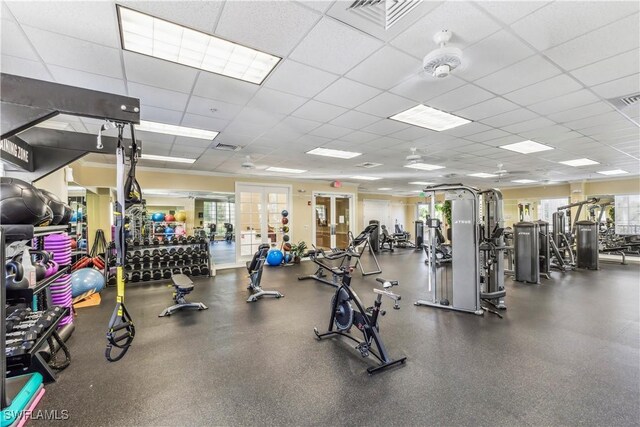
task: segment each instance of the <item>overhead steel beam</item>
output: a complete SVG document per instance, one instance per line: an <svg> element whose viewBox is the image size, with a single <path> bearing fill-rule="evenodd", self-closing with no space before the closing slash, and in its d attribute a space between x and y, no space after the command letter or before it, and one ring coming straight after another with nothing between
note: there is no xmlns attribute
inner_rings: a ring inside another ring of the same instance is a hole
<svg viewBox="0 0 640 427"><path fill-rule="evenodd" d="M2 113L2 121L1 138L4 139L17 134L42 121L59 114L64 114L136 124L140 123L140 103L139 99L87 89L13 75L0 73L0 98Z"/></svg>

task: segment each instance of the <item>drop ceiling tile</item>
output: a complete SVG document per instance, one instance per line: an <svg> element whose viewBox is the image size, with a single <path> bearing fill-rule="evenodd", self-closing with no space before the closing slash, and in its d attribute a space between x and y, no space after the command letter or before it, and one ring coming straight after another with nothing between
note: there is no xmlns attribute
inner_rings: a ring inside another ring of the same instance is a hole
<svg viewBox="0 0 640 427"><path fill-rule="evenodd" d="M163 108L167 108L179 111L184 111L186 107L189 96L187 94L163 89L132 82L128 82L129 96L139 98L142 104Z"/></svg>
<svg viewBox="0 0 640 427"><path fill-rule="evenodd" d="M620 97L640 92L640 74L636 72L636 74L619 79L610 82L595 86L592 89L594 92L604 98L611 98Z"/></svg>
<svg viewBox="0 0 640 427"><path fill-rule="evenodd" d="M7 55L33 61L40 61L39 57L34 50L19 25L12 21L2 19L0 29L1 41L1 46L0 50L3 55Z"/></svg>
<svg viewBox="0 0 640 427"><path fill-rule="evenodd" d="M416 106L415 102L405 98L386 92L384 92L361 105L356 108L356 110L375 115L382 118L386 118L396 114L407 109Z"/></svg>
<svg viewBox="0 0 640 427"><path fill-rule="evenodd" d="M344 78L340 78L315 97L316 100L348 108L353 108L383 92L372 87Z"/></svg>
<svg viewBox="0 0 640 427"><path fill-rule="evenodd" d="M295 132L299 132L303 134L307 133L320 126L322 123L315 121L289 116L284 119L281 123L277 125L276 129L282 127L291 131Z"/></svg>
<svg viewBox="0 0 640 427"><path fill-rule="evenodd" d="M509 135L485 141L483 141L483 144L488 146L497 147L514 143L521 142L525 139L518 135L513 135L509 134ZM465 139L471 139L474 135L465 137ZM492 132L492 131L483 132L483 133ZM517 154L519 153L514 153Z"/></svg>
<svg viewBox="0 0 640 427"><path fill-rule="evenodd" d="M192 68L143 55L126 51L122 52L124 61L126 76L127 80L166 89L184 93L190 93L198 71ZM200 74L210 74L204 72Z"/></svg>
<svg viewBox="0 0 640 427"><path fill-rule="evenodd" d="M516 104L502 98L495 97L466 108L464 109L455 111L454 114L467 119L475 121L496 115L519 108Z"/></svg>
<svg viewBox="0 0 640 427"><path fill-rule="evenodd" d="M360 129L376 122L381 121L379 117L363 113L356 111L352 110L345 113L331 121L331 124L351 129Z"/></svg>
<svg viewBox="0 0 640 427"><path fill-rule="evenodd" d="M616 56L604 60L572 71L571 74L586 85L591 86L618 79L635 73L639 71L640 57L640 50L636 49L632 50Z"/></svg>
<svg viewBox="0 0 640 427"><path fill-rule="evenodd" d="M11 1L6 3L18 22L22 24L93 43L116 48L120 47L115 6L109 2L46 2Z"/></svg>
<svg viewBox="0 0 640 427"><path fill-rule="evenodd" d="M506 94L504 97L512 101L521 105L532 105L546 100L555 98L561 95L581 89L581 85L567 75L563 74L532 85Z"/></svg>
<svg viewBox="0 0 640 427"><path fill-rule="evenodd" d="M145 105L141 105L140 113L141 115L141 119L144 120L157 122L176 125L179 125L182 118L183 112L161 108L154 107Z"/></svg>
<svg viewBox="0 0 640 427"><path fill-rule="evenodd" d="M186 110L187 114L188 113L211 117L215 119L226 120L233 120L242 109L242 107L236 104L227 103L222 101L196 96L190 96ZM212 111L213 108L216 111Z"/></svg>
<svg viewBox="0 0 640 427"><path fill-rule="evenodd" d="M385 46L370 56L349 72L345 76L371 86L384 90L389 89L397 85L406 79L419 73L421 69L421 61L418 60L390 46Z"/></svg>
<svg viewBox="0 0 640 427"><path fill-rule="evenodd" d="M147 1L136 0L132 1L119 1L118 3L144 13L195 29L206 33L213 34L214 25L217 21L224 3L216 1L207 2L193 1Z"/></svg>
<svg viewBox="0 0 640 427"><path fill-rule="evenodd" d="M410 126L405 129L390 134L391 137L413 142L421 138L432 137L437 137L437 132L427 129L415 126Z"/></svg>
<svg viewBox="0 0 640 427"><path fill-rule="evenodd" d="M404 141L386 136L384 136L379 138L360 145L357 148L362 149L366 152L364 153L377 149L384 149L393 147L404 143ZM396 151L393 156L387 157L384 159L388 162L389 159L393 159L399 155ZM404 153L400 153L403 159L405 155ZM383 163L382 161L379 163Z"/></svg>
<svg viewBox="0 0 640 427"><path fill-rule="evenodd" d="M510 24L526 16L549 3L550 2L545 1L483 1L477 3L478 6L485 10L498 19L506 24Z"/></svg>
<svg viewBox="0 0 640 427"><path fill-rule="evenodd" d="M321 20L302 41L289 56L293 60L327 71L338 74L345 73L383 46L382 42L366 34L356 30L334 19L324 16Z"/></svg>
<svg viewBox="0 0 640 427"><path fill-rule="evenodd" d="M463 60L471 64L458 72L459 77L469 80L475 80L481 77L489 75L495 72L534 54L534 51L516 37L505 30L502 30L493 34L471 46L466 48L463 52Z"/></svg>
<svg viewBox="0 0 640 427"><path fill-rule="evenodd" d="M283 57L290 53L299 41L311 30L318 20L318 14L298 4L290 2L242 1L240 2L225 2L216 30L216 34L252 48Z"/></svg>
<svg viewBox="0 0 640 427"><path fill-rule="evenodd" d="M506 126L502 126L501 129L511 133L519 133L541 128L546 126L550 126L555 124L554 122L546 118L542 117L538 117L533 119L513 124Z"/></svg>
<svg viewBox="0 0 640 427"><path fill-rule="evenodd" d="M466 82L453 75L451 75L444 79L438 79L422 74L417 74L389 90L390 92L421 103L425 103L429 100L464 85Z"/></svg>
<svg viewBox="0 0 640 427"><path fill-rule="evenodd" d="M640 39L634 35L640 34L640 21L637 13L618 21L553 48L545 52L548 57L565 69L572 70L633 49L637 49L640 45ZM601 3L609 8L608 2ZM632 5L634 2L627 3Z"/></svg>
<svg viewBox="0 0 640 427"><path fill-rule="evenodd" d="M493 129L486 131L466 136L465 139L476 142L483 142L495 139L500 138L506 137L510 135L509 133L499 129Z"/></svg>
<svg viewBox="0 0 640 427"><path fill-rule="evenodd" d="M634 2L609 1L605 2L575 1L577 2L554 2L538 10L512 25L513 30L539 50L545 50L551 47L555 46L629 15L638 12L638 4Z"/></svg>
<svg viewBox="0 0 640 427"><path fill-rule="evenodd" d="M468 2L445 2L433 10L411 27L394 39L391 44L418 58L422 58L429 52L437 47L433 41L433 35L444 28L449 29L453 34L450 44L455 47L463 48L491 34L499 29L499 25L486 15Z"/></svg>
<svg viewBox="0 0 640 427"><path fill-rule="evenodd" d="M544 80L560 73L560 69L555 66L548 60L539 55L535 55L495 72L475 81L474 84L498 94L504 94Z"/></svg>
<svg viewBox="0 0 640 427"><path fill-rule="evenodd" d="M241 120L236 119L229 124L224 129L225 133L235 134L243 138L243 145L249 144L253 139L265 133L270 127L266 125L262 124L247 123Z"/></svg>
<svg viewBox="0 0 640 427"><path fill-rule="evenodd" d="M283 60L267 79L264 86L284 92L305 97L313 97L328 86L337 79L337 76L315 68L289 60Z"/></svg>
<svg viewBox="0 0 640 427"><path fill-rule="evenodd" d="M359 144L366 143L376 139L380 136L375 134L359 131L355 131L351 133L340 138L343 141L348 142L354 144Z"/></svg>
<svg viewBox="0 0 640 427"><path fill-rule="evenodd" d="M263 87L258 92L247 105L251 107L258 108L267 111L271 111L287 115L291 113L297 109L307 101L308 99Z"/></svg>
<svg viewBox="0 0 640 427"><path fill-rule="evenodd" d="M595 103L553 114L546 116L557 123L562 123L580 119L605 113L612 111L613 109L610 105L601 101Z"/></svg>
<svg viewBox="0 0 640 427"><path fill-rule="evenodd" d="M296 3L299 3L319 12L322 13L326 12L329 7L334 3L334 0L296 0Z"/></svg>
<svg viewBox="0 0 640 427"><path fill-rule="evenodd" d="M484 123L490 126L502 128L504 126L513 124L518 123L539 117L538 115L526 109L521 108L516 110L515 110L495 116L481 120L483 124Z"/></svg>
<svg viewBox="0 0 640 427"><path fill-rule="evenodd" d="M352 132L352 129L347 128L330 124L325 124L310 132L310 134L327 138L336 139L346 135Z"/></svg>
<svg viewBox="0 0 640 427"><path fill-rule="evenodd" d="M410 126L394 120L387 119L383 119L371 125L365 127L361 129L362 131L372 133L383 136L387 135L404 130L410 128Z"/></svg>
<svg viewBox="0 0 640 427"><path fill-rule="evenodd" d="M547 141L555 136L560 135L565 135L571 131L570 129L564 126L558 125L552 125L548 126L520 132L519 133L523 138L521 139L532 139L541 142Z"/></svg>
<svg viewBox="0 0 640 427"><path fill-rule="evenodd" d="M213 144L213 140L207 140L195 138L180 137L176 137L174 144L174 147L190 147L196 149L196 148L202 151L208 147Z"/></svg>
<svg viewBox="0 0 640 427"><path fill-rule="evenodd" d="M328 122L346 112L347 110L341 107L336 106L320 102L313 100L311 100L291 114L294 115L293 116L309 120L314 120L320 122Z"/></svg>
<svg viewBox="0 0 640 427"><path fill-rule="evenodd" d="M225 120L216 119L211 117L203 116L188 113L184 115L181 124L182 126L193 127L195 128L221 132L229 123L229 121Z"/></svg>
<svg viewBox="0 0 640 427"><path fill-rule="evenodd" d="M580 90L545 101L531 105L527 108L537 113L543 115L547 115L574 108L599 101L598 97L589 91L582 89Z"/></svg>
<svg viewBox="0 0 640 427"><path fill-rule="evenodd" d="M2 55L0 62L0 69L2 73L13 74L36 79L51 81L53 80L46 67L39 61L33 61L6 55Z"/></svg>
<svg viewBox="0 0 640 427"><path fill-rule="evenodd" d="M254 84L216 74L202 71L198 73L195 88L193 85L193 80L191 76L186 79L186 84L183 86L187 94L193 86L193 95L239 105L244 105L253 97L260 87Z"/></svg>
<svg viewBox="0 0 640 427"><path fill-rule="evenodd" d="M124 95L128 94L123 80L70 69L49 64L48 68L58 83L85 88L105 92Z"/></svg>
<svg viewBox="0 0 640 427"><path fill-rule="evenodd" d="M22 27L40 56L46 64L57 65L72 69L123 79L119 49L107 47L86 41L23 25Z"/></svg>
<svg viewBox="0 0 640 427"><path fill-rule="evenodd" d="M272 128L286 116L278 113L250 107L245 107L234 119L234 123L243 123L259 125L268 128Z"/></svg>
<svg viewBox="0 0 640 427"><path fill-rule="evenodd" d="M494 97L494 95L478 87L471 84L467 84L428 101L429 106L439 109L446 112L450 112L462 109L469 106L473 105Z"/></svg>
<svg viewBox="0 0 640 427"><path fill-rule="evenodd" d="M612 111L610 112L601 114L596 116L583 119L566 122L565 126L569 127L575 130L586 129L591 128L597 125L613 125L611 129L615 129L627 127L633 127L634 125L626 119L617 111Z"/></svg>

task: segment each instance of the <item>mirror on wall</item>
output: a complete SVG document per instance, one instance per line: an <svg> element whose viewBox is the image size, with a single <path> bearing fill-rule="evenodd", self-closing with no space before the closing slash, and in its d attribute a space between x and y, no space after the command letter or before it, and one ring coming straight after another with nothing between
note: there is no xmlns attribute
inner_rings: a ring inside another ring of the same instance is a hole
<svg viewBox="0 0 640 427"><path fill-rule="evenodd" d="M74 182L70 182L67 187L68 195L68 203L72 210L72 216L69 225L69 235L76 239L76 250L82 252L86 252L87 248L88 229L87 224L87 194L88 190L84 187Z"/></svg>
<svg viewBox="0 0 640 427"><path fill-rule="evenodd" d="M212 193L195 199L194 225L196 230L204 234L209 238L211 255L216 265L234 264L236 260L235 226L236 222L236 211L235 194L231 193Z"/></svg>

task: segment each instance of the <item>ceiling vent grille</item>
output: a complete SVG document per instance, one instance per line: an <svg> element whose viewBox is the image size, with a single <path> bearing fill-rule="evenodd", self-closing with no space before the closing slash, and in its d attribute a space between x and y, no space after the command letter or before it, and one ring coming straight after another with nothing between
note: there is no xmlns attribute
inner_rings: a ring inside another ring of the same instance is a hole
<svg viewBox="0 0 640 427"><path fill-rule="evenodd" d="M387 29L391 27L422 2L422 0L355 0L348 8L353 12L370 21Z"/></svg>
<svg viewBox="0 0 640 427"><path fill-rule="evenodd" d="M620 98L620 101L629 106L637 103L640 102L640 93L636 94Z"/></svg>
<svg viewBox="0 0 640 427"><path fill-rule="evenodd" d="M363 163L357 164L356 167L367 168L372 168L377 167L383 165L379 163L369 162L365 162Z"/></svg>
<svg viewBox="0 0 640 427"><path fill-rule="evenodd" d="M220 143L214 143L213 149L223 151L229 151L236 152L234 151L239 151L243 148L241 146L228 144Z"/></svg>

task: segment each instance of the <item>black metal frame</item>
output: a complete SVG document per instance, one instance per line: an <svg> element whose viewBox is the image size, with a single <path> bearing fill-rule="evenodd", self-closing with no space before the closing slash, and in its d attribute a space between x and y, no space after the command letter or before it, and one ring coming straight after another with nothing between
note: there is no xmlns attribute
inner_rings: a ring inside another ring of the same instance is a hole
<svg viewBox="0 0 640 427"><path fill-rule="evenodd" d="M5 333L6 329L6 281L5 274L0 274L0 410L6 408L9 404L6 393L6 370L5 343L6 337ZM0 226L0 261L1 265L5 265L5 239L4 230Z"/></svg>
<svg viewBox="0 0 640 427"><path fill-rule="evenodd" d="M316 249L314 246L314 250L308 252L308 256L313 262L319 266L317 270L312 274L302 276L298 276L298 280L303 280L312 279L331 286L335 288L339 287L335 276L333 276L333 281L326 279L325 269L331 271L334 267L320 261L317 255L322 255L323 258L333 261L336 260L342 260L338 267L341 268L345 265L345 262L350 262L350 258L355 254L349 254L349 250L345 251L335 250L328 254L321 249Z"/></svg>
<svg viewBox="0 0 640 427"><path fill-rule="evenodd" d="M350 287L351 280L350 267L332 268L333 277L341 277L342 283L336 290L332 306L329 324L327 332L319 333L318 329L314 327L314 332L318 340L327 337L337 335L343 336L357 343L356 348L360 350L363 356L371 354L381 363L377 366L367 367L367 373L372 374L398 364L404 364L406 357L402 357L398 359L392 359L389 355L383 342L379 332L378 318L381 313L382 296L379 292L371 310L372 314L369 314L357 295ZM348 299L354 302L364 324L355 325L364 334L364 340L359 339L349 334L351 327L346 330L334 330L335 324L335 317L338 310L338 306L340 299L340 295L343 291L347 293ZM370 347L373 342L377 348L377 352ZM385 279L376 279L382 283Z"/></svg>

